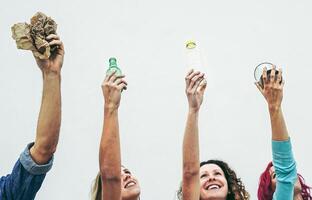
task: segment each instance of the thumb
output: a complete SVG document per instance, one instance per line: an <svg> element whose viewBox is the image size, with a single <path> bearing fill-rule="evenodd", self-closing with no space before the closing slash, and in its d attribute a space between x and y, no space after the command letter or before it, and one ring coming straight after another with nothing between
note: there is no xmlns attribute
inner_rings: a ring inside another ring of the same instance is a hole
<svg viewBox="0 0 312 200"><path fill-rule="evenodd" d="M204 93L205 90L207 86L207 82L206 79L203 79L200 84L198 88L198 90L200 93Z"/></svg>

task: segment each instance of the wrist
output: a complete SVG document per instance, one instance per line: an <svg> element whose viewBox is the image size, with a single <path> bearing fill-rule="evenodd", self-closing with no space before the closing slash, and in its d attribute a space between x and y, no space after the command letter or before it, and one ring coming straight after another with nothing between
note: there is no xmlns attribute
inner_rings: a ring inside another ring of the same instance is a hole
<svg viewBox="0 0 312 200"><path fill-rule="evenodd" d="M189 109L188 113L191 114L196 114L196 116L199 112L199 108L195 108L189 107Z"/></svg>
<svg viewBox="0 0 312 200"><path fill-rule="evenodd" d="M269 112L272 114L279 113L281 110L281 106L279 105L268 105Z"/></svg>
<svg viewBox="0 0 312 200"><path fill-rule="evenodd" d="M104 111L108 113L117 112L118 110L118 106L114 104L109 103L105 103L104 107Z"/></svg>
<svg viewBox="0 0 312 200"><path fill-rule="evenodd" d="M61 76L61 72L59 71L42 71L43 79L49 79L60 78Z"/></svg>
<svg viewBox="0 0 312 200"><path fill-rule="evenodd" d="M282 111L281 107L269 107L269 112L271 120L273 120L278 119L281 115L282 117Z"/></svg>

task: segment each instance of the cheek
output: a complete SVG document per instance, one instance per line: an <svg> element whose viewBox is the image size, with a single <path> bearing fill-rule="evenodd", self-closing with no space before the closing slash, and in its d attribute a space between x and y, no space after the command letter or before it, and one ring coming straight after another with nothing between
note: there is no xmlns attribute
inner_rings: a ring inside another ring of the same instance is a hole
<svg viewBox="0 0 312 200"><path fill-rule="evenodd" d="M201 179L200 180L200 196L203 198L205 196L206 190L204 189L204 185L206 181L206 180L207 179L203 178Z"/></svg>
<svg viewBox="0 0 312 200"><path fill-rule="evenodd" d="M223 179L224 187L226 190L227 193L228 191L228 184L226 179L225 178Z"/></svg>
<svg viewBox="0 0 312 200"><path fill-rule="evenodd" d="M203 185L200 185L200 199L207 199L208 194L207 193L208 191L204 189Z"/></svg>
<svg viewBox="0 0 312 200"><path fill-rule="evenodd" d="M200 181L200 188L203 188L204 184L205 184L206 180L205 178L201 178Z"/></svg>
<svg viewBox="0 0 312 200"><path fill-rule="evenodd" d="M301 185L299 180L298 178L295 184L295 187L296 189L301 191L302 187L301 189Z"/></svg>
<svg viewBox="0 0 312 200"><path fill-rule="evenodd" d="M271 187L272 191L275 191L276 187L276 179L272 179L271 182Z"/></svg>
<svg viewBox="0 0 312 200"><path fill-rule="evenodd" d="M204 179L202 177L200 180L200 185L203 185L204 183Z"/></svg>
<svg viewBox="0 0 312 200"><path fill-rule="evenodd" d="M123 186L125 182L124 183L124 179L125 178L121 177L121 185Z"/></svg>
<svg viewBox="0 0 312 200"><path fill-rule="evenodd" d="M134 177L131 178L136 182L138 186L140 185L138 179Z"/></svg>
<svg viewBox="0 0 312 200"><path fill-rule="evenodd" d="M138 181L136 179L137 184L137 188L141 189L140 188L140 185Z"/></svg>
<svg viewBox="0 0 312 200"><path fill-rule="evenodd" d="M218 179L218 181L222 182L223 186L221 192L222 190L222 195L227 196L227 194L229 191L229 189L227 181L225 177L223 175L221 178L221 175Z"/></svg>

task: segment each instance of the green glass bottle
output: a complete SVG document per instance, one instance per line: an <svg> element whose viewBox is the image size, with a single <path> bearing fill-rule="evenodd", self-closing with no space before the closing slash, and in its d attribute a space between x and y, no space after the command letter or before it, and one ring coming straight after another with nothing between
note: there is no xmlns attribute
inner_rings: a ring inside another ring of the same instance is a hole
<svg viewBox="0 0 312 200"><path fill-rule="evenodd" d="M117 65L117 61L116 58L112 57L109 59L109 67L107 71L106 72L107 76L108 75L114 72L115 71L116 71L115 75L118 76L122 75L122 73L120 69Z"/></svg>

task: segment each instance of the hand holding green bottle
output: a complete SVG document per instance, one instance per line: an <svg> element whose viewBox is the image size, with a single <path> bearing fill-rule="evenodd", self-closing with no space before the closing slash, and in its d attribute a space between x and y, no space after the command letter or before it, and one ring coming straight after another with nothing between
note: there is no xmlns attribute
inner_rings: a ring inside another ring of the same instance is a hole
<svg viewBox="0 0 312 200"><path fill-rule="evenodd" d="M123 78L126 76L122 75L121 69L117 66L117 62L116 58L112 57L109 60L109 67L106 72L106 77L116 77L112 79L116 80L114 79L119 79L121 80L116 82L121 83L125 80ZM125 86L121 88L121 93L122 91L127 89L127 83Z"/></svg>

